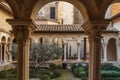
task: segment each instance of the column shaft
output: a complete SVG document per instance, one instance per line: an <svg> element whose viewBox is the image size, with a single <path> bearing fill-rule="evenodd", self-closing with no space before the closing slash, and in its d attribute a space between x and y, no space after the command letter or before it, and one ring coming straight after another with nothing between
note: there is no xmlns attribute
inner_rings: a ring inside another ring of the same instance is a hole
<svg viewBox="0 0 120 80"><path fill-rule="evenodd" d="M77 48L78 52L77 50L78 54L78 61L80 61L80 43L77 43Z"/></svg>
<svg viewBox="0 0 120 80"><path fill-rule="evenodd" d="M29 41L25 43L23 43L25 42L21 43L18 42L17 44L18 48L18 52L17 55L18 53L17 58L17 80L29 80Z"/></svg>
<svg viewBox="0 0 120 80"><path fill-rule="evenodd" d="M104 43L104 61L107 61L107 43Z"/></svg>
<svg viewBox="0 0 120 80"><path fill-rule="evenodd" d="M0 64L2 61L2 44L0 42Z"/></svg>
<svg viewBox="0 0 120 80"><path fill-rule="evenodd" d="M86 62L86 38L84 38L84 59Z"/></svg>
<svg viewBox="0 0 120 80"><path fill-rule="evenodd" d="M64 61L67 61L66 56L66 51L67 43L64 43Z"/></svg>
<svg viewBox="0 0 120 80"><path fill-rule="evenodd" d="M101 80L100 78L100 74L101 60L101 38L96 39L94 38L89 38L90 46L90 52L89 65L89 80Z"/></svg>
<svg viewBox="0 0 120 80"><path fill-rule="evenodd" d="M119 42L117 40L116 44L117 54L117 61L119 61L119 54L120 56L119 51Z"/></svg>

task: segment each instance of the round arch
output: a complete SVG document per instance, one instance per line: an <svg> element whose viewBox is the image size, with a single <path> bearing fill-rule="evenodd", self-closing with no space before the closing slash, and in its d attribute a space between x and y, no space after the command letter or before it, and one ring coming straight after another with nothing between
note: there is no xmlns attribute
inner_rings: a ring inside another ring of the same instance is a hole
<svg viewBox="0 0 120 80"><path fill-rule="evenodd" d="M120 7L120 2L117 2L110 4L106 11L105 16L105 18L110 18L119 14L120 14L120 10L119 5Z"/></svg>
<svg viewBox="0 0 120 80"><path fill-rule="evenodd" d="M0 39L2 40L0 41L5 43L6 41L6 37L4 36Z"/></svg>
<svg viewBox="0 0 120 80"><path fill-rule="evenodd" d="M53 42L58 44L59 47L63 47L63 39L60 37L54 37L53 40Z"/></svg>
<svg viewBox="0 0 120 80"><path fill-rule="evenodd" d="M9 37L7 40L8 44L9 43L11 42L11 38Z"/></svg>
<svg viewBox="0 0 120 80"><path fill-rule="evenodd" d="M13 12L11 7L5 0L1 0L0 3L0 5L4 6L3 9L5 8L5 11L9 13L11 15L13 15Z"/></svg>
<svg viewBox="0 0 120 80"><path fill-rule="evenodd" d="M70 3L78 9L81 13L83 17L84 21L88 21L89 20L88 15L86 9L82 3L80 1L76 0L72 1L74 0L57 0L58 1L64 1ZM31 18L34 20L37 13L43 6L51 2L56 1L56 0L48 0L44 1L38 0L38 1L34 6L31 14Z"/></svg>
<svg viewBox="0 0 120 80"><path fill-rule="evenodd" d="M107 50L107 57L108 61L116 61L117 59L117 52L116 43L116 39L112 38L111 37L108 41Z"/></svg>

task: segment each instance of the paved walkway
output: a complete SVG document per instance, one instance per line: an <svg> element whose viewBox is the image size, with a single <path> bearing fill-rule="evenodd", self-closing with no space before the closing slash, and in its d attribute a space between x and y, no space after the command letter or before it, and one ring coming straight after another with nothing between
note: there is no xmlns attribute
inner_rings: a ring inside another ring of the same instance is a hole
<svg viewBox="0 0 120 80"><path fill-rule="evenodd" d="M70 71L66 70L63 70L62 80L82 80L79 78L75 78Z"/></svg>

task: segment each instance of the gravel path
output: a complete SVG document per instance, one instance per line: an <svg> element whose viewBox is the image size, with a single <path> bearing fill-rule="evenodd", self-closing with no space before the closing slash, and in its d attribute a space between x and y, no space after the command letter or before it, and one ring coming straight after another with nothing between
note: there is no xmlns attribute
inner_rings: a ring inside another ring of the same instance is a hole
<svg viewBox="0 0 120 80"><path fill-rule="evenodd" d="M75 78L69 70L63 70L62 80L82 80L79 78Z"/></svg>

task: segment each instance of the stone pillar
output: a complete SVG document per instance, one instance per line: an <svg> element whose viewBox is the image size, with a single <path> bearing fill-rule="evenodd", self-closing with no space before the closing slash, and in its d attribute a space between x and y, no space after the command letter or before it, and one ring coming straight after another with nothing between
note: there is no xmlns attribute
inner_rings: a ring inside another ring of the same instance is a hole
<svg viewBox="0 0 120 80"><path fill-rule="evenodd" d="M49 44L52 44L53 42L53 38L50 38L49 40Z"/></svg>
<svg viewBox="0 0 120 80"><path fill-rule="evenodd" d="M0 42L0 64L2 61L2 44Z"/></svg>
<svg viewBox="0 0 120 80"><path fill-rule="evenodd" d="M32 20L28 19L29 20L20 20L12 19L8 19L7 21L11 26L12 24L13 31L17 44L18 49L17 50L17 80L29 80L29 53L30 39L31 32L34 28L34 25L32 24Z"/></svg>
<svg viewBox="0 0 120 80"><path fill-rule="evenodd" d="M105 20L96 20L94 21L90 21L85 25L83 25L83 27L85 31L85 33L89 34L88 35L90 46L90 51L89 66L89 80L101 80L101 76L100 72L101 68L101 40L102 36L101 36L103 31L104 31L109 23L109 21Z"/></svg>
<svg viewBox="0 0 120 80"><path fill-rule="evenodd" d="M86 62L86 38L84 38L84 59Z"/></svg>
<svg viewBox="0 0 120 80"><path fill-rule="evenodd" d="M104 50L104 60L102 61L107 61L107 43L104 43L104 48L103 46Z"/></svg>
<svg viewBox="0 0 120 80"><path fill-rule="evenodd" d="M67 52L68 56L67 54L67 60L70 60L70 54L69 47L70 49L68 42L67 45L67 50L66 48Z"/></svg>
<svg viewBox="0 0 120 80"><path fill-rule="evenodd" d="M7 51L7 43L4 43L4 61L5 63L8 62L8 58Z"/></svg>
<svg viewBox="0 0 120 80"><path fill-rule="evenodd" d="M119 55L120 57L119 48L120 50L119 45L119 41L116 41L116 46L117 52L116 50L117 54L117 61L120 61L120 60L119 57L120 59Z"/></svg>
<svg viewBox="0 0 120 80"><path fill-rule="evenodd" d="M78 57L78 61L80 61L80 43L77 43L77 47Z"/></svg>
<svg viewBox="0 0 120 80"><path fill-rule="evenodd" d="M5 43L3 41L2 46L2 65L5 61Z"/></svg>
<svg viewBox="0 0 120 80"><path fill-rule="evenodd" d="M66 57L66 53L67 43L64 43L64 60L62 61L67 61Z"/></svg>
<svg viewBox="0 0 120 80"><path fill-rule="evenodd" d="M9 58L9 62L13 61L12 60L12 55L11 50L12 44L10 43L8 43L8 50Z"/></svg>

